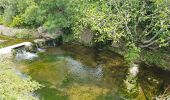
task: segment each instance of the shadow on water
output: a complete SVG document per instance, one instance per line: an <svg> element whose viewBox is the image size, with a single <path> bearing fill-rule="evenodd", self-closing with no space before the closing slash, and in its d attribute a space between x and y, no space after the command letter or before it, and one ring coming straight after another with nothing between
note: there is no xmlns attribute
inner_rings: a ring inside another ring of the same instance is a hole
<svg viewBox="0 0 170 100"><path fill-rule="evenodd" d="M145 94L145 95L149 100L153 98L151 97L157 96L155 95L159 95L164 92L165 89L170 86L170 72L162 70L161 69L154 66L149 66L142 64L141 65L140 70L138 71L140 71L138 75L138 80Z"/></svg>
<svg viewBox="0 0 170 100"><path fill-rule="evenodd" d="M46 48L46 52L37 54L39 57L32 60L28 60L18 61L18 65L17 69L18 69L24 73L29 75L35 80L46 86L36 92L42 100L122 100L121 93L123 86L124 81L126 77L128 68L124 66L124 62L122 57L109 51L97 51L91 48L87 48L77 45L68 45L66 44L58 47ZM152 69L141 66L139 71L138 78L138 83L142 86L140 86L144 92L146 97L150 98L154 95L158 94L165 82L165 80L169 79L166 75L170 73L167 73L165 76L161 71L160 73L155 68L155 72L150 70Z"/></svg>

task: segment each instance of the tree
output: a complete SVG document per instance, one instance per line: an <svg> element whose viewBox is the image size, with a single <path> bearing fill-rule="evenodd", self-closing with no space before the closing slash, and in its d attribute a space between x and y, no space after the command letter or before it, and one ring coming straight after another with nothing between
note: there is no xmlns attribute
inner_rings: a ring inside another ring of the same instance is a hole
<svg viewBox="0 0 170 100"><path fill-rule="evenodd" d="M135 51L140 54L140 50L145 48L154 49L158 49L162 47L168 47L170 43L170 19L169 21L170 15L170 0L98 0L39 0L1 0L0 7L4 9L3 20L4 24L12 26L19 26L36 27L43 26L47 31L51 32L55 32L59 30L68 29L72 29L72 34L73 32L75 38L79 38L79 37L84 30L88 28L93 32L93 37L94 43L103 43L107 41L112 41L111 47L117 44L122 43L125 48L129 51L137 50ZM133 49L127 49L132 47ZM130 55L126 56L129 57Z"/></svg>
<svg viewBox="0 0 170 100"><path fill-rule="evenodd" d="M163 46L166 47L170 46L169 45L170 39L170 1L168 0L154 0L150 1L146 0L110 0L98 1L92 0L86 1L82 1L74 0L76 1L72 1L71 8L73 14L70 18L72 21L72 28L75 32L73 33L76 35L80 35L83 31L85 28L90 27L94 34L95 38L94 37L95 42L104 42L111 39L113 44L123 42L125 47L130 48L130 50L128 48L127 51L133 50L136 50L138 54L139 52L140 54L140 49L144 49L146 48L153 49L157 49ZM136 57L133 58L135 58L139 57L137 54ZM74 5L74 4L78 4L79 5ZM131 51L134 52L136 51Z"/></svg>

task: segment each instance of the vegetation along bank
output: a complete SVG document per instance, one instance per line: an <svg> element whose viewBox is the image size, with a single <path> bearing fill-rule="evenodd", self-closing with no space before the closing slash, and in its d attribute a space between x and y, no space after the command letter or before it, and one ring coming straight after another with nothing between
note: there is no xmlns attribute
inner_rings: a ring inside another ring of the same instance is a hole
<svg viewBox="0 0 170 100"><path fill-rule="evenodd" d="M19 38L30 39L31 42L33 38L38 39L53 40L58 39L57 42L64 43L73 43L71 42L79 43L85 46L90 47L96 48L100 50L110 50L118 53L122 55L128 66L133 66L142 62L143 62L149 66L158 67L166 71L170 71L170 0L0 0L0 25L1 23L0 30L1 30L0 34L11 36Z"/></svg>

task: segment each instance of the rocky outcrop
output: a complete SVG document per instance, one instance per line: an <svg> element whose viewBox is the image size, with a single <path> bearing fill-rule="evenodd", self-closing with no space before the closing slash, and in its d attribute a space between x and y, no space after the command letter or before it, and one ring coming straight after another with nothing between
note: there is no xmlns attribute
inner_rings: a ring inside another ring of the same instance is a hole
<svg viewBox="0 0 170 100"><path fill-rule="evenodd" d="M15 45L10 46L0 49L0 55L12 55L12 50L16 49L17 48L24 47L28 48L32 46L32 43L30 42L22 42L24 43L20 43Z"/></svg>
<svg viewBox="0 0 170 100"><path fill-rule="evenodd" d="M44 39L37 39L33 41L35 44L37 48L42 47L46 45L46 40Z"/></svg>
<svg viewBox="0 0 170 100"><path fill-rule="evenodd" d="M0 35L10 36L14 37L15 36L18 34L23 34L30 35L34 37L36 37L36 35L34 34L36 31L32 29L16 28L6 27L7 26L0 25Z"/></svg>
<svg viewBox="0 0 170 100"><path fill-rule="evenodd" d="M52 33L47 32L42 26L36 29L31 29L19 28L15 28L7 27L3 25L0 25L0 35L10 36L15 37L13 36L17 37L19 35L28 35L32 37L33 38L42 38L47 40L54 39L55 39L63 34L64 33L60 30Z"/></svg>
<svg viewBox="0 0 170 100"><path fill-rule="evenodd" d="M55 32L50 33L48 32L47 31L44 27L40 26L42 27L37 28L37 32L35 33L40 37L38 38L43 38L47 40L59 38L58 37L64 34L63 33L61 30L59 30Z"/></svg>

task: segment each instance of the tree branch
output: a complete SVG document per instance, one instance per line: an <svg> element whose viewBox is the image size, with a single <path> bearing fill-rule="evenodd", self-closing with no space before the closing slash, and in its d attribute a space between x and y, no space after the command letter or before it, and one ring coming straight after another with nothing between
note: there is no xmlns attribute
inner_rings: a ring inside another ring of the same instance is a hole
<svg viewBox="0 0 170 100"><path fill-rule="evenodd" d="M153 37L148 40L142 40L142 43L147 44L145 43L149 43L155 39L159 34L159 32L157 32Z"/></svg>
<svg viewBox="0 0 170 100"><path fill-rule="evenodd" d="M141 48L146 48L154 44L156 41L153 41L148 44L144 45L140 45Z"/></svg>

